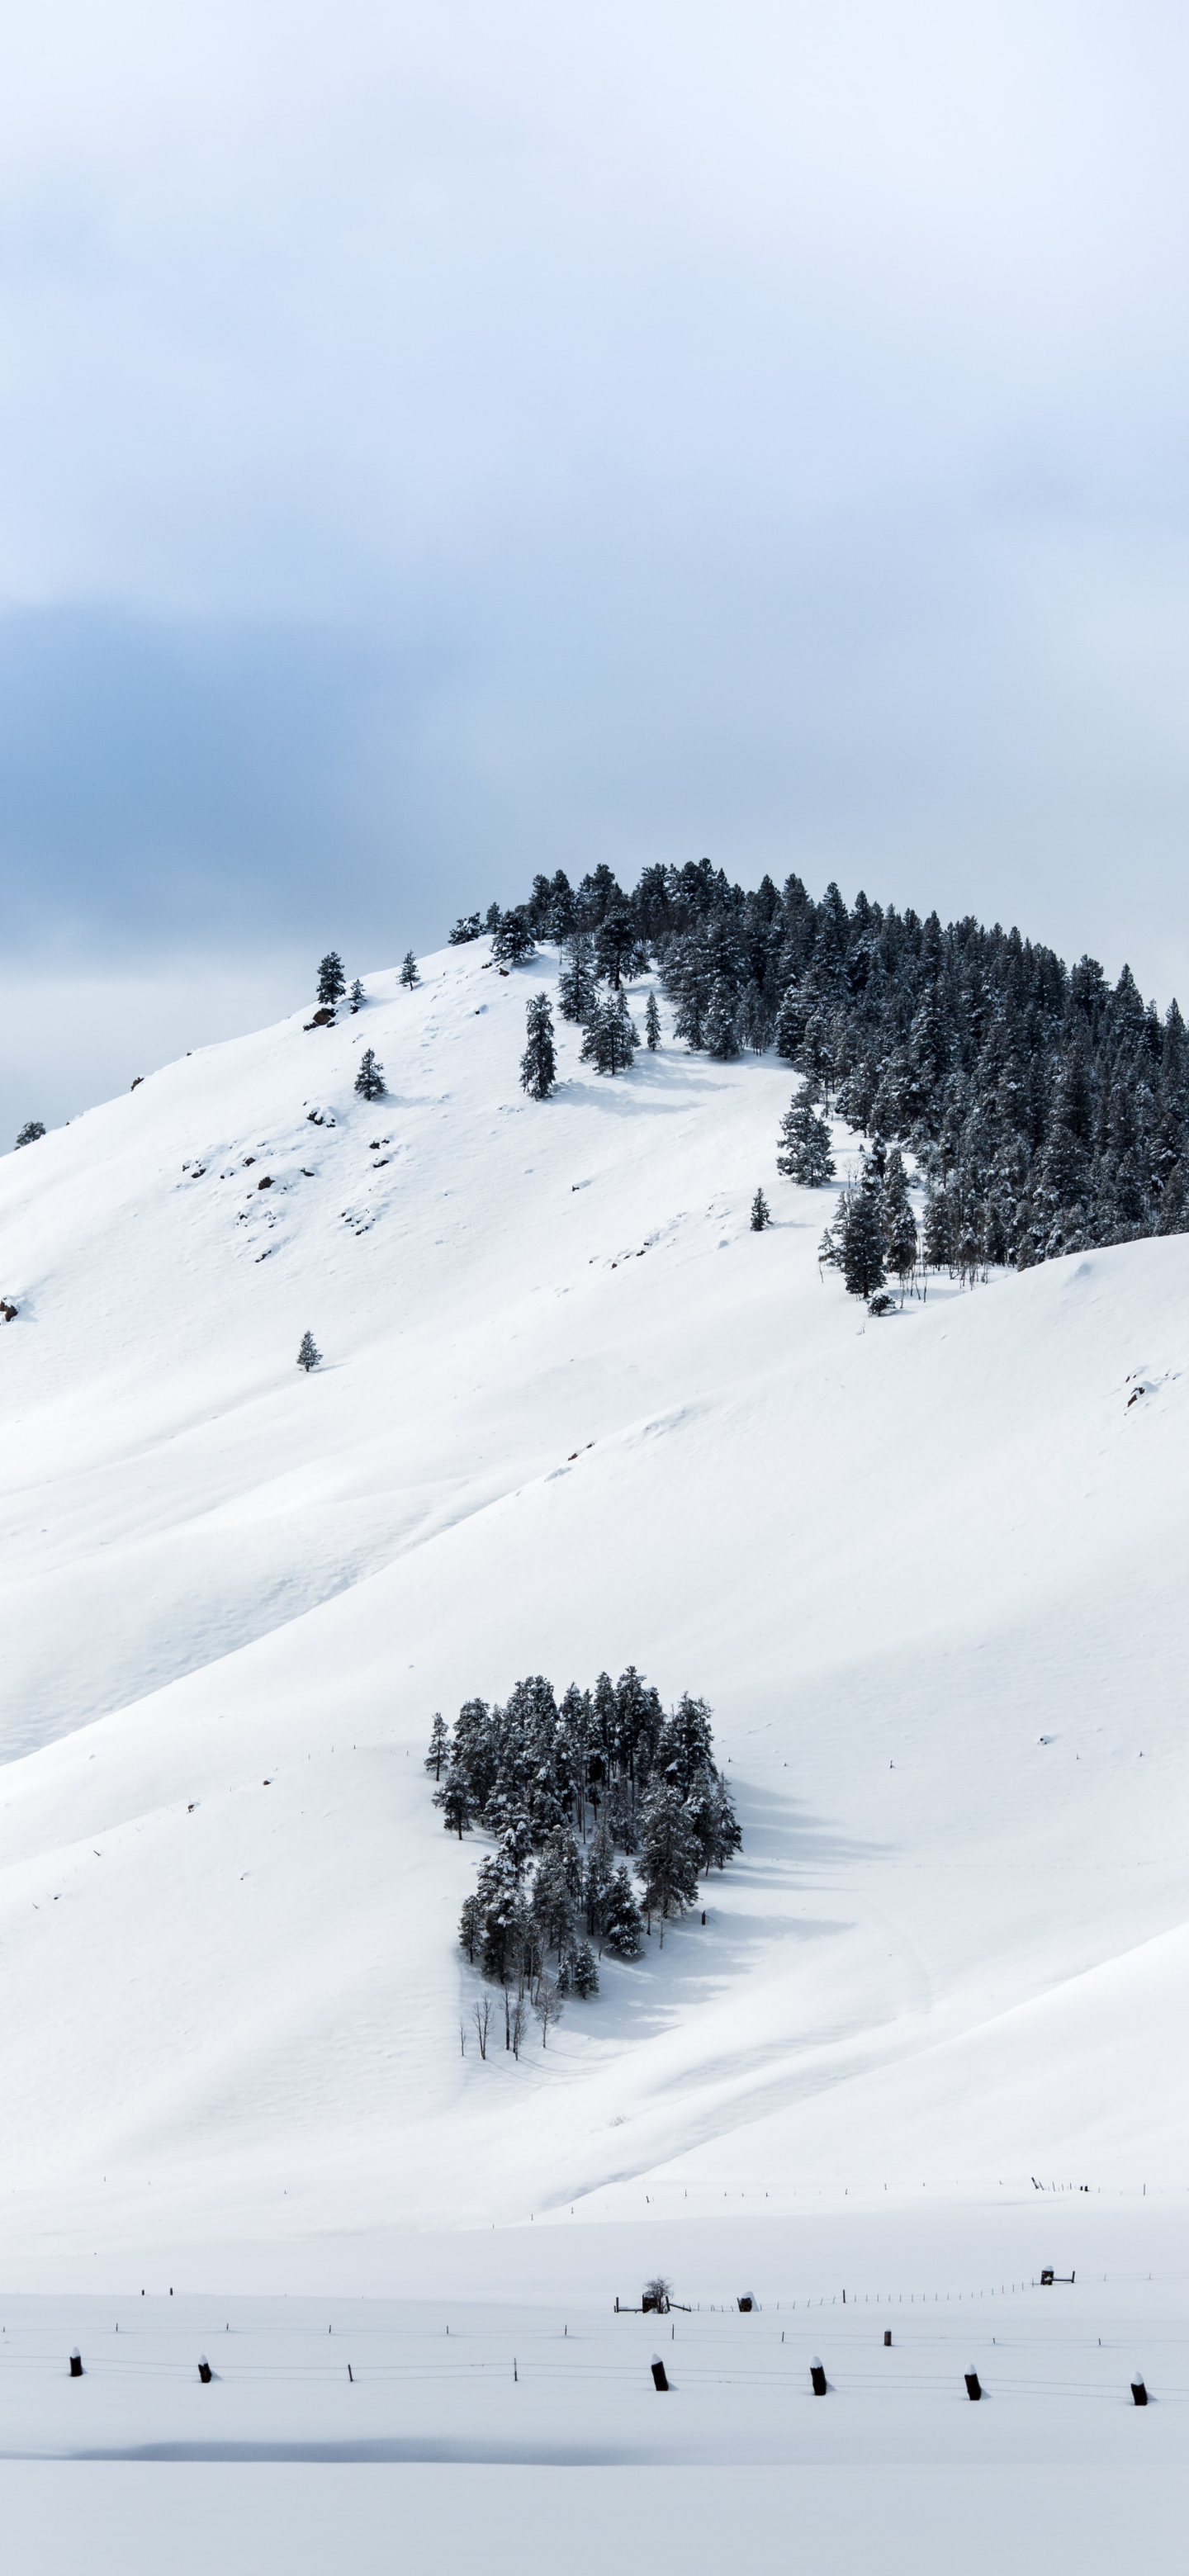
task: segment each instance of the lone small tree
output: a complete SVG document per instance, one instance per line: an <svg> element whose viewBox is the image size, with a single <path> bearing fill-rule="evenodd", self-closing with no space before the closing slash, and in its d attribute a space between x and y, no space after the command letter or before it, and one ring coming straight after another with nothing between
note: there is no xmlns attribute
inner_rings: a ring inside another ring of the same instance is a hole
<svg viewBox="0 0 1189 2576"><path fill-rule="evenodd" d="M645 1013L645 1022L646 1044L649 1051L656 1051L660 1040L661 1026L659 1012L655 992L650 989L647 998Z"/></svg>
<svg viewBox="0 0 1189 2576"><path fill-rule="evenodd" d="M401 985L410 990L418 986L421 980L414 951L410 950L405 955L400 969L399 980Z"/></svg>
<svg viewBox="0 0 1189 2576"><path fill-rule="evenodd" d="M358 1011L365 999L364 989L358 975L352 983L348 997L352 1014Z"/></svg>
<svg viewBox="0 0 1189 2576"><path fill-rule="evenodd" d="M303 1336L297 1357L297 1365L308 1373L320 1364L322 1355L316 1345L312 1332L307 1329Z"/></svg>
<svg viewBox="0 0 1189 2576"><path fill-rule="evenodd" d="M757 1188L752 1204L750 1224L753 1231L764 1231L771 1223L771 1215L762 1188Z"/></svg>
<svg viewBox="0 0 1189 2576"><path fill-rule="evenodd" d="M15 1140L15 1144L18 1149L44 1136L47 1131L42 1121L30 1120L23 1125Z"/></svg>
<svg viewBox="0 0 1189 2576"><path fill-rule="evenodd" d="M346 990L346 979L341 959L338 952L331 950L321 960L318 972L317 998L320 1004L334 1006Z"/></svg>
<svg viewBox="0 0 1189 2576"><path fill-rule="evenodd" d="M436 1781L440 1779L443 1762L448 1760L450 1731L440 1712L435 1712L432 1724L429 1746L424 1761L424 1767L427 1773L432 1773Z"/></svg>
<svg viewBox="0 0 1189 2576"><path fill-rule="evenodd" d="M364 1051L354 1085L355 1091L369 1103L386 1094L386 1088L382 1066L378 1063L373 1049L369 1047Z"/></svg>
<svg viewBox="0 0 1189 2576"><path fill-rule="evenodd" d="M526 1013L528 1043L521 1060L520 1075L521 1086L529 1096L539 1101L548 1100L557 1084L553 1025L548 994L543 991L528 1001Z"/></svg>

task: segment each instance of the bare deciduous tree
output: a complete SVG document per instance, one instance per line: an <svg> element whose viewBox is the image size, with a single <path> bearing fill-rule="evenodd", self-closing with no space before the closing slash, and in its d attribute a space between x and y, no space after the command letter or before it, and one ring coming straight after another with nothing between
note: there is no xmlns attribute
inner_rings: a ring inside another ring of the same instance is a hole
<svg viewBox="0 0 1189 2576"><path fill-rule="evenodd" d="M473 2005L473 2018L479 2042L481 2058L485 2061L487 2053L487 2043L491 2012L490 1996L485 1995Z"/></svg>
<svg viewBox="0 0 1189 2576"><path fill-rule="evenodd" d="M533 2008L542 2028L542 2041L543 2051L547 2046L548 2028L562 2018L564 2006L556 1985L543 1971L539 1978Z"/></svg>

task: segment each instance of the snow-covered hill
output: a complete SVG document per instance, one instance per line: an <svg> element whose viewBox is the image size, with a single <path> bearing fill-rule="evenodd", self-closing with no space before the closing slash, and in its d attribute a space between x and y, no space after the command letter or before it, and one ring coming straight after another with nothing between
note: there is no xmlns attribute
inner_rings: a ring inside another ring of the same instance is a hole
<svg viewBox="0 0 1189 2576"><path fill-rule="evenodd" d="M546 961L503 978L482 944L426 960L418 992L373 976L366 1008L329 1031L290 1023L189 1058L0 1165L0 1289L19 1313L0 1333L4 1774L0 1778L0 1998L8 2223L24 2245L213 2240L564 2214L803 2206L823 2193L1015 2188L1031 2174L1139 2188L1183 2175L1189 1775L1182 1704L1189 1241L1152 1241L929 1299L871 1323L814 1258L833 1200L777 1181L773 1145L791 1078L772 1058L721 1067L668 1046L613 1084L585 1071L567 1029L556 1098L533 1105L517 1087L526 995L553 979ZM459 2049L473 1983L454 1938L478 1849L443 1835L420 1763L432 1713L542 1670L560 1687L633 1661L662 1689L706 1693L744 1826L745 1851L686 1924L516 2063ZM369 1110L352 1089L364 1045L384 1063L389 1095ZM762 1181L778 1223L755 1236L747 1212ZM326 1357L308 1379L294 1364L307 1326Z"/></svg>

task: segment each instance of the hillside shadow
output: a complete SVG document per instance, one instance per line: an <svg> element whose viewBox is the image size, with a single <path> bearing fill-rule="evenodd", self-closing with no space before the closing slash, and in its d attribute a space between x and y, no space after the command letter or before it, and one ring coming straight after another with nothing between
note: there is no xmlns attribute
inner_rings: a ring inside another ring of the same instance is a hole
<svg viewBox="0 0 1189 2576"><path fill-rule="evenodd" d="M624 2042L657 2037L698 2006L716 2002L732 1987L743 1992L747 1978L815 1945L853 1931L855 1922L847 1915L824 1915L803 1908L813 1883L848 1871L858 1862L878 1857L881 1847L844 1834L787 1792L748 1793L740 1784L739 1805L746 1846L722 1874L715 1870L700 1884L697 1904L684 1918L665 1925L663 1949L656 1919L639 1963L606 1962L592 2035ZM571 2017L577 2026L582 2007L575 2004ZM784 1907L773 1908L773 1895L785 1898Z"/></svg>

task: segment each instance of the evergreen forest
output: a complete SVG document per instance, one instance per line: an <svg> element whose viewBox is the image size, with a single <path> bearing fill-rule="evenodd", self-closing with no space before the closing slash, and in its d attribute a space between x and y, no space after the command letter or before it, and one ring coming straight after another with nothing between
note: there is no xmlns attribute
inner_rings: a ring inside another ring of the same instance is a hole
<svg viewBox="0 0 1189 2576"><path fill-rule="evenodd" d="M850 909L834 883L816 903L796 874L746 892L705 861L678 869L653 864L626 893L605 864L572 887L564 872L536 877L527 903L458 922L454 942L490 935L496 955L515 966L546 940L561 950L560 1011L589 1029L623 1022L622 987L655 967L672 1008L674 1038L721 1061L773 1047L803 1078L797 1103L805 1155L790 1162L787 1120L781 1169L795 1179L831 1178L824 1122L812 1123L819 1102L873 1142L879 1170L857 1218L855 1273L867 1286L901 1263L905 1242L869 1240L883 1202L882 1157L889 1146L910 1152L928 1194L920 1230L922 1259L964 1273L995 1263L1022 1268L1064 1253L1188 1228L1189 1048L1179 1005L1146 1004L1127 965L1112 986L1089 955L1072 967L1016 930L883 907L860 893ZM826 1258L838 1257L838 1227L825 1239Z"/></svg>

